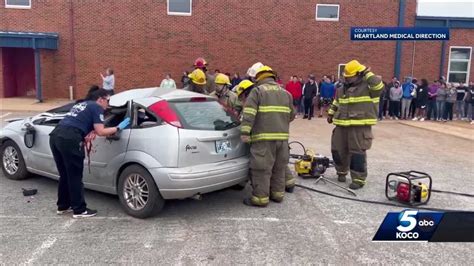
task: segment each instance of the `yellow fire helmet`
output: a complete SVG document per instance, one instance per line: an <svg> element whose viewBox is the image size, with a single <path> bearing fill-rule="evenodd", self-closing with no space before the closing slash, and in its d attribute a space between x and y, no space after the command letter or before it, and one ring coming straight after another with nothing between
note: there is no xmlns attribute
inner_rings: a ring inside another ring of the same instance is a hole
<svg viewBox="0 0 474 266"><path fill-rule="evenodd" d="M363 72L366 68L367 67L361 64L356 60L352 60L345 65L344 70L344 77L352 77L356 75L361 72Z"/></svg>
<svg viewBox="0 0 474 266"><path fill-rule="evenodd" d="M254 85L254 83L249 80L242 80L237 86L236 93L238 97L246 90Z"/></svg>
<svg viewBox="0 0 474 266"><path fill-rule="evenodd" d="M220 73L216 75L215 80L215 84L220 85L231 85L229 77L227 75Z"/></svg>
<svg viewBox="0 0 474 266"><path fill-rule="evenodd" d="M192 82L199 85L205 85L206 83L206 76L204 72L200 69L196 69L188 75Z"/></svg>
<svg viewBox="0 0 474 266"><path fill-rule="evenodd" d="M270 77L275 77L275 73L272 69L271 67L265 65L261 67L257 70L256 76L256 80L259 81L265 78Z"/></svg>

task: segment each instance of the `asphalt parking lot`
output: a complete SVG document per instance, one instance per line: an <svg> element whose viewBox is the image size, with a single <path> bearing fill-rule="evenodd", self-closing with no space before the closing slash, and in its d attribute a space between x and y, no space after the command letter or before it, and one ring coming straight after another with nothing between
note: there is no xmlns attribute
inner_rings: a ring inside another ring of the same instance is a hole
<svg viewBox="0 0 474 266"><path fill-rule="evenodd" d="M216 264L220 265L237 264L365 264L369 263L386 264L424 263L465 264L474 260L474 243L386 243L370 242L388 211L399 211L403 208L366 204L339 199L296 188L294 194L287 194L283 204L272 203L265 209L247 207L241 203L243 198L251 192L249 186L243 192L229 189L204 195L200 201L190 199L169 201L159 216L150 219L140 220L128 216L122 211L117 197L92 191L85 192L89 207L98 209L99 215L93 218L76 220L68 216L58 216L55 212L57 182L38 176L22 181L7 180L2 174L0 183L0 264L89 264L93 263L154 264ZM474 186L473 141L411 127L390 121L384 121L374 128L375 141L368 155L369 174L368 185L356 193L358 198L385 201L384 188L386 175L390 172L412 170L427 172L432 175L435 189L472 193ZM291 126L292 140L297 140L325 155L330 155L330 135L333 127L322 119L308 120L297 119ZM474 211L474 199L444 194L433 194L429 207ZM349 194L328 184L314 184L314 180L298 178L298 183L341 195ZM21 188L37 188L39 193L33 197L23 197ZM13 113L1 119L25 115L29 113ZM336 179L334 170L330 169L327 174L328 178Z"/></svg>

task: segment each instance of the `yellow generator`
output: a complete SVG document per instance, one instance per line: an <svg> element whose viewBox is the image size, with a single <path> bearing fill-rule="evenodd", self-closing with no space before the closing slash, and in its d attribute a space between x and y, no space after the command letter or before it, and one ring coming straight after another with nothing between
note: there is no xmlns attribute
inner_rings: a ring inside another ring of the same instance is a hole
<svg viewBox="0 0 474 266"><path fill-rule="evenodd" d="M290 158L296 159L295 164L295 172L301 177L305 178L316 177L320 177L332 164L331 160L324 156L319 154L315 154L313 150L305 149L304 145L299 142L294 141L289 143L290 149ZM291 153L291 144L296 144L300 145L303 149L304 154L295 154Z"/></svg>

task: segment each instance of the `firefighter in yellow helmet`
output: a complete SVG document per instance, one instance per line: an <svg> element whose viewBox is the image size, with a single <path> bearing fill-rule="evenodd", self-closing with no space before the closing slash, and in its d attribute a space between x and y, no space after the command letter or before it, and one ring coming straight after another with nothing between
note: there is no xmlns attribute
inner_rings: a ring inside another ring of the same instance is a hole
<svg viewBox="0 0 474 266"><path fill-rule="evenodd" d="M235 89L236 93L243 105L245 105L246 100L252 89L255 87L253 82L249 80L243 80L237 85ZM285 170L285 191L289 193L293 193L295 185L296 185L296 179L293 174L288 164ZM252 70L250 68L248 74L250 78L255 79L255 76L251 74Z"/></svg>
<svg viewBox="0 0 474 266"><path fill-rule="evenodd" d="M380 77L371 72L369 68L361 64L356 60L352 60L345 65L344 72L344 85L336 89L336 96L328 112L328 123L332 123L336 126L333 131L332 135L331 146L332 154L338 176L338 181L345 182L348 170L350 170L352 181L349 187L352 189L357 189L361 188L366 184L367 172L367 166L366 151L371 148L373 137L371 127L376 124L377 119L379 98L384 86Z"/></svg>
<svg viewBox="0 0 474 266"><path fill-rule="evenodd" d="M188 75L189 78L191 82L190 83L188 88L186 89L188 90L199 93L207 94L206 89L205 91L206 80L206 76L204 72L200 69L196 69Z"/></svg>
<svg viewBox="0 0 474 266"><path fill-rule="evenodd" d="M241 110L242 110L242 106L236 94L230 90L229 86L231 85L229 77L224 74L220 73L216 75L215 82L216 85L214 93L213 91L210 95L216 98L223 105L226 110L230 111L236 114L236 115L240 114Z"/></svg>
<svg viewBox="0 0 474 266"><path fill-rule="evenodd" d="M275 80L275 73L269 66L262 66L256 72L256 82L255 87L251 90L246 98L242 114L241 135L242 142L250 143L250 174L253 191L251 197L244 200L244 204L251 206L256 206L263 207L267 206L270 200L276 202L280 202L284 199L285 185L285 168L287 167L289 159L288 141L289 135L289 125L295 116L295 111L292 104L292 97L286 91L281 88Z"/></svg>

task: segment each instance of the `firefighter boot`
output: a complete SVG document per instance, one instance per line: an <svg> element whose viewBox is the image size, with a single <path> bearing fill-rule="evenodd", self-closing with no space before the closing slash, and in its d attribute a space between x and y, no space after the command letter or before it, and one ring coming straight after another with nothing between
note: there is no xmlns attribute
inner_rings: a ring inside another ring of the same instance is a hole
<svg viewBox="0 0 474 266"><path fill-rule="evenodd" d="M284 196L284 192L271 192L271 195L270 200L274 201L272 202L281 203L283 200Z"/></svg>
<svg viewBox="0 0 474 266"><path fill-rule="evenodd" d="M338 174L338 179L336 179L340 182L344 182L342 183L346 182L346 175Z"/></svg>
<svg viewBox="0 0 474 266"><path fill-rule="evenodd" d="M260 198L255 196L252 196L252 197L244 199L243 203L248 206L259 207L265 207L267 206L269 202L269 198L268 197L264 197Z"/></svg>
<svg viewBox="0 0 474 266"><path fill-rule="evenodd" d="M363 185L356 183L351 183L349 186L349 188L354 190L359 189L363 187Z"/></svg>

